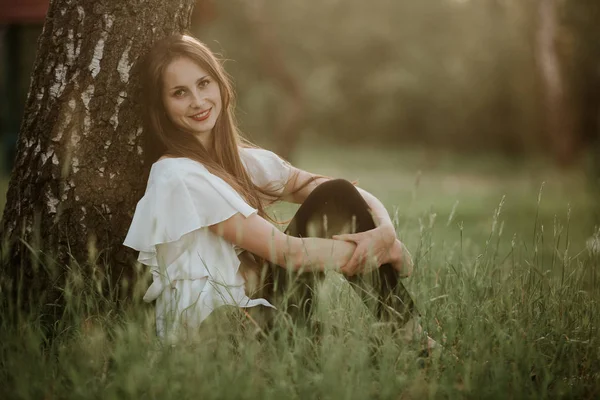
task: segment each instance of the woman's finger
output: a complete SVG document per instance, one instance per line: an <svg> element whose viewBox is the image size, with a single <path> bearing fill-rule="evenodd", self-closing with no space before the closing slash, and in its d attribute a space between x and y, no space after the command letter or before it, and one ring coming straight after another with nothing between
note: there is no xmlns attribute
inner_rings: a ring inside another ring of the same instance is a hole
<svg viewBox="0 0 600 400"><path fill-rule="evenodd" d="M345 270L349 276L356 274L359 269L365 257L364 251L362 247L359 242L351 258L347 264L347 268Z"/></svg>
<svg viewBox="0 0 600 400"><path fill-rule="evenodd" d="M354 275L361 272L365 267L365 263L367 262L370 252L367 246L364 242L358 242L357 247L350 260L347 264L348 267L344 270L350 275Z"/></svg>
<svg viewBox="0 0 600 400"><path fill-rule="evenodd" d="M357 251L355 251L352 256L350 260L342 267L341 271L346 275L353 275L357 267L359 261L358 260Z"/></svg>

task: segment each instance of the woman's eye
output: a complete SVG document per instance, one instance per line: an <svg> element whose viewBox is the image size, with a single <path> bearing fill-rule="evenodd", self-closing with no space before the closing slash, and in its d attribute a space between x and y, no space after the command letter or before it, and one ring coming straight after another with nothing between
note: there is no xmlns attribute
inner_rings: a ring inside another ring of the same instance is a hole
<svg viewBox="0 0 600 400"><path fill-rule="evenodd" d="M176 97L182 97L185 93L186 92L182 89L180 89L176 91L175 90L174 95Z"/></svg>
<svg viewBox="0 0 600 400"><path fill-rule="evenodd" d="M211 82L207 79L200 81L198 85L199 87L203 88L207 86Z"/></svg>

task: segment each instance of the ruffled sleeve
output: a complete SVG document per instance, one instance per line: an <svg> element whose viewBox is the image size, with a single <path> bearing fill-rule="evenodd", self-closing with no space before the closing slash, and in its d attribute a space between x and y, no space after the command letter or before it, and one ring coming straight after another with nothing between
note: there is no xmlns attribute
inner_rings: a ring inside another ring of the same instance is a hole
<svg viewBox="0 0 600 400"><path fill-rule="evenodd" d="M264 189L272 191L277 195L281 195L290 177L292 169L291 165L272 152L261 148L240 148L240 156L254 184Z"/></svg>
<svg viewBox="0 0 600 400"><path fill-rule="evenodd" d="M202 165L194 161L186 159L166 159L154 164L151 171L146 193L137 205L131 225L123 245L139 251L138 261L149 266L158 267L156 246L167 243L176 242L190 232L213 225L228 219L238 212L246 218L257 211L250 206L224 181L211 173Z"/></svg>

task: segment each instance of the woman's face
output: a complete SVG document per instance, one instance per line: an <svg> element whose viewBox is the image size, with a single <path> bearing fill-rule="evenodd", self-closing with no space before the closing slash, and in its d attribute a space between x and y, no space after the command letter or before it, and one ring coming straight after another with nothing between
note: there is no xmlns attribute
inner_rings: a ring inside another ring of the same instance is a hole
<svg viewBox="0 0 600 400"><path fill-rule="evenodd" d="M211 142L211 134L222 108L221 94L218 83L207 72L191 59L183 57L171 62L165 70L163 78L163 103L167 114L173 123L179 128L191 132L206 146Z"/></svg>

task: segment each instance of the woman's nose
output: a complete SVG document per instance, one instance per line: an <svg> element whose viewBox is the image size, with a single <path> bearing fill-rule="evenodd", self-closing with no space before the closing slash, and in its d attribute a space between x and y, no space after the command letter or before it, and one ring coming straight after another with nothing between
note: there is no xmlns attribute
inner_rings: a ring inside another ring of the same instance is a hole
<svg viewBox="0 0 600 400"><path fill-rule="evenodd" d="M204 101L203 102L203 97L201 93L197 91L192 91L192 96L191 107L195 108L199 108Z"/></svg>

